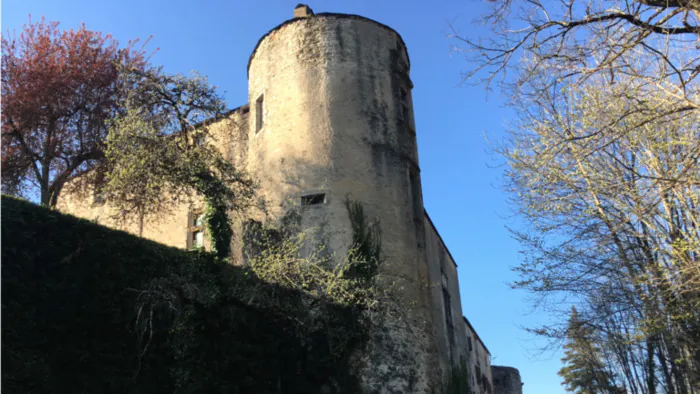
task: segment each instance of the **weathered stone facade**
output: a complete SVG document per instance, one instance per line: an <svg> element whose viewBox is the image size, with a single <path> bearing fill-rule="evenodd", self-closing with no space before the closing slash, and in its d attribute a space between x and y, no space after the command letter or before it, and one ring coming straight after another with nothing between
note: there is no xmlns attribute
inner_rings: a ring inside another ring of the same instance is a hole
<svg viewBox="0 0 700 394"><path fill-rule="evenodd" d="M493 382L496 393L503 394L522 394L522 384L519 372L517 369L510 367L496 366L492 366L491 369L493 377Z"/></svg>
<svg viewBox="0 0 700 394"><path fill-rule="evenodd" d="M58 202L57 206L59 210L95 221L103 225L119 229L168 245L176 247L187 248L193 246L191 237L194 224L194 214L204 209L200 201L194 201L190 204L182 204L173 206L167 214L156 217L150 217L146 220L124 223L115 219L117 213L106 203L97 203L92 196L75 196L66 192ZM244 105L228 112L224 118L213 121L210 125L209 133L212 139L211 143L218 147L223 155L241 168L245 168L247 157L247 149L241 149L240 146L247 146L248 106ZM207 240L205 247L209 244Z"/></svg>
<svg viewBox="0 0 700 394"><path fill-rule="evenodd" d="M370 392L439 392L451 367L463 359L468 361L476 393L491 393L490 354L463 315L455 263L423 208L421 185L411 94L410 63L406 47L400 35L389 27L360 16L328 13L314 14L308 7L301 5L295 9L294 17L271 30L256 45L248 64L248 104L232 111L211 125L212 140L225 156L256 179L267 208L266 216L254 219L276 222L292 209L298 211L306 224L323 226L327 244L340 256L350 246L351 232L344 201L348 197L362 202L369 217L379 218L382 229L383 251L387 259L385 273L402 284L402 299L407 300L407 330L400 324L391 325L390 334L398 345L391 354L382 353L380 346L372 346L365 362L365 385ZM154 222L136 223L122 227L128 231L175 247L191 247L195 212L202 207L195 202L177 207L166 217ZM76 215L92 219L109 226L116 226L108 205L96 205L89 199L67 198L58 208ZM234 260L240 261L240 239L233 239Z"/></svg>

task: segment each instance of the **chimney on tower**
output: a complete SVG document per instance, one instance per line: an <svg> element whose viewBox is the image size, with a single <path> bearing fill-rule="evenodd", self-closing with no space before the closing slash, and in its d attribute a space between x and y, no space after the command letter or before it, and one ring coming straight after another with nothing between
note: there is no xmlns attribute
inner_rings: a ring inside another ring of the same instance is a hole
<svg viewBox="0 0 700 394"><path fill-rule="evenodd" d="M304 4L299 4L295 7L294 12L294 18L300 18L309 17L314 15L314 13L310 7Z"/></svg>

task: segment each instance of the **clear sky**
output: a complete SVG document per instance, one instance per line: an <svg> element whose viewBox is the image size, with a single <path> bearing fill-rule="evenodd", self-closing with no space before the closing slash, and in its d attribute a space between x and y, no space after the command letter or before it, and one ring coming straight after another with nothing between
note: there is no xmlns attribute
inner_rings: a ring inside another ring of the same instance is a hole
<svg viewBox="0 0 700 394"><path fill-rule="evenodd" d="M511 220L505 194L498 189L502 168L492 167L499 161L488 152L485 135L498 138L511 113L503 107L497 92L487 95L483 87L460 86L460 73L470 66L462 54L451 52L450 48L455 42L447 37L451 24L466 35L475 36L477 32L471 22L486 10L486 0L440 1L356 0L346 1L307 1L315 12L332 12L357 14L376 20L397 30L405 40L411 60L414 105L425 206L458 264L463 311L490 350L493 364L513 366L519 369L524 383L524 394L555 394L564 392L556 373L561 366L559 352L539 354L537 350L542 343L525 333L520 327L546 323L546 316L531 312L526 293L508 288L507 283L516 278L509 268L519 262L518 245L510 237L504 226ZM247 60L259 38L269 30L292 16L297 0L200 1L164 0L2 0L2 32L19 31L30 13L35 20L42 16L51 21L59 21L63 29L76 28L83 21L89 29L110 33L122 43L132 39L153 37L147 48L158 51L151 59L153 63L164 65L166 72L185 72L197 70L223 91L229 108L244 104L247 99Z"/></svg>

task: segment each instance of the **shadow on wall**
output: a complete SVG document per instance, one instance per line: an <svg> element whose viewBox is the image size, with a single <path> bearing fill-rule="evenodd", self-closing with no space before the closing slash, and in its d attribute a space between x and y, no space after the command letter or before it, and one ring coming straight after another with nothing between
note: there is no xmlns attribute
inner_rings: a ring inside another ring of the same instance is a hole
<svg viewBox="0 0 700 394"><path fill-rule="evenodd" d="M2 294L3 388L10 392L109 392L120 393L183 392L312 393L357 392L356 380L347 364L352 348L346 344L340 351L336 345L346 331L351 310L260 281L246 269L219 262L212 255L201 252L186 252L39 207L30 203L2 196ZM311 304L326 317L316 322L321 329L302 325Z"/></svg>

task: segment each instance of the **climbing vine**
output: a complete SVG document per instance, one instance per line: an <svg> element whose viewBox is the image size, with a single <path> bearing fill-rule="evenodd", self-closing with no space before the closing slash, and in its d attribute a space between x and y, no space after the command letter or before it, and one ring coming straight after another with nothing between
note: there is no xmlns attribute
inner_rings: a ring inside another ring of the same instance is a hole
<svg viewBox="0 0 700 394"><path fill-rule="evenodd" d="M136 73L132 77L141 81L138 88L129 94L129 106L122 115L111 121L105 146L104 185L99 185L107 202L114 210L116 219L126 221L136 218L157 219L179 204L191 204L203 201L206 205L205 221L215 253L222 258L229 257L232 232L228 219L231 213L244 211L259 204L255 196L255 184L248 176L227 160L212 142L216 139L209 131L209 120L221 118L224 105L216 91L200 76L167 75L156 69Z"/></svg>
<svg viewBox="0 0 700 394"><path fill-rule="evenodd" d="M451 365L451 368L447 376L447 379L444 391L445 394L472 394L473 392L470 383L470 375L468 365L464 358L461 358L459 364L455 365Z"/></svg>

